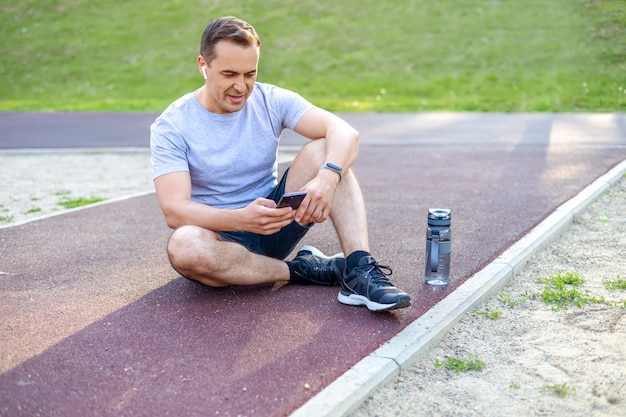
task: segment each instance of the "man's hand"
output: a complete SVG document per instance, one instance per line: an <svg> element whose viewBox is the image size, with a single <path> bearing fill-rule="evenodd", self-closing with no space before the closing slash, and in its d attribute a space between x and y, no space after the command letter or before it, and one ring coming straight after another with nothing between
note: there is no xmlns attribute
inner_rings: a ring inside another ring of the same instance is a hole
<svg viewBox="0 0 626 417"><path fill-rule="evenodd" d="M297 212L289 207L281 208L276 208L276 203L272 200L262 198L258 198L246 207L239 210L241 215L241 230L255 233L263 235L269 235L278 232L279 230L293 222Z"/></svg>
<svg viewBox="0 0 626 417"><path fill-rule="evenodd" d="M307 196L303 202L295 213L295 221L302 225L313 223L322 223L328 218L332 205L335 193L339 180L339 176L330 170L324 169L319 172L317 176L307 183L303 188L307 192Z"/></svg>

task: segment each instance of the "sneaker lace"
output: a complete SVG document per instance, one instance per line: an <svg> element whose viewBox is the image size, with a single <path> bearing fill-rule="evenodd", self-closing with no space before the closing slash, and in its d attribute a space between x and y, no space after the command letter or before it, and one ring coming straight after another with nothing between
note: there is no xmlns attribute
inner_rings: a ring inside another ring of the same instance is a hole
<svg viewBox="0 0 626 417"><path fill-rule="evenodd" d="M368 272L372 277L372 281L376 283L379 286L391 286L392 284L389 279L388 276L392 275L393 272L390 266L379 264L376 260L367 265L368 268L370 268Z"/></svg>

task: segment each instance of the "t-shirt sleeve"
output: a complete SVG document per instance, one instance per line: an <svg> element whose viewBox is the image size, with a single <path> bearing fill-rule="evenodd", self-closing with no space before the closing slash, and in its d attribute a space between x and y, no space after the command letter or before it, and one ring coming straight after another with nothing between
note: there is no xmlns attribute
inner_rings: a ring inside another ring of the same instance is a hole
<svg viewBox="0 0 626 417"><path fill-rule="evenodd" d="M298 94L289 90L274 86L271 86L271 89L266 96L269 98L269 105L272 110L272 117L279 119L282 127L288 128L293 130L302 117L315 106Z"/></svg>
<svg viewBox="0 0 626 417"><path fill-rule="evenodd" d="M153 180L163 175L174 172L189 171L189 166L187 158L187 151L185 143L181 133L163 119L159 119L153 123L150 129L151 160L152 166L152 178Z"/></svg>

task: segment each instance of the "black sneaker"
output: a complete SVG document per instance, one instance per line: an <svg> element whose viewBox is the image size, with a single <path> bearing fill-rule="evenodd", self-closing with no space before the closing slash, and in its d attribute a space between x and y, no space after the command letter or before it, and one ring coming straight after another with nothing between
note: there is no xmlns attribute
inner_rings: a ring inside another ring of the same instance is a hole
<svg viewBox="0 0 626 417"><path fill-rule="evenodd" d="M345 273L341 283L341 291L339 292L338 299L343 304L355 306L365 305L370 311L382 311L403 308L407 307L411 305L411 300L408 294L393 286L388 277L392 272L388 266L379 265L372 256L365 256L359 261L359 265L350 271Z"/></svg>
<svg viewBox="0 0 626 417"><path fill-rule="evenodd" d="M339 253L330 257L325 255L321 250L309 245L304 245L298 252L295 258L289 262L290 268L292 275L290 282L304 285L324 285L326 286L339 285L345 268L345 259L342 253Z"/></svg>

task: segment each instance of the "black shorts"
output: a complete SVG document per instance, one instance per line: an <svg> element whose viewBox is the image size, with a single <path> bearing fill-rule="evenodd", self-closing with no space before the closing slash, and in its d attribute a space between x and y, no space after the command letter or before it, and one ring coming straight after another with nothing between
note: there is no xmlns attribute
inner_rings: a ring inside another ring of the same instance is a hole
<svg viewBox="0 0 626 417"><path fill-rule="evenodd" d="M287 257L293 250L314 224L303 226L294 221L276 233L271 235L262 235L250 232L239 231L229 232L218 232L223 240L238 243L244 246L252 252L281 260ZM267 198L277 202L284 193L288 169L287 169L280 181Z"/></svg>

